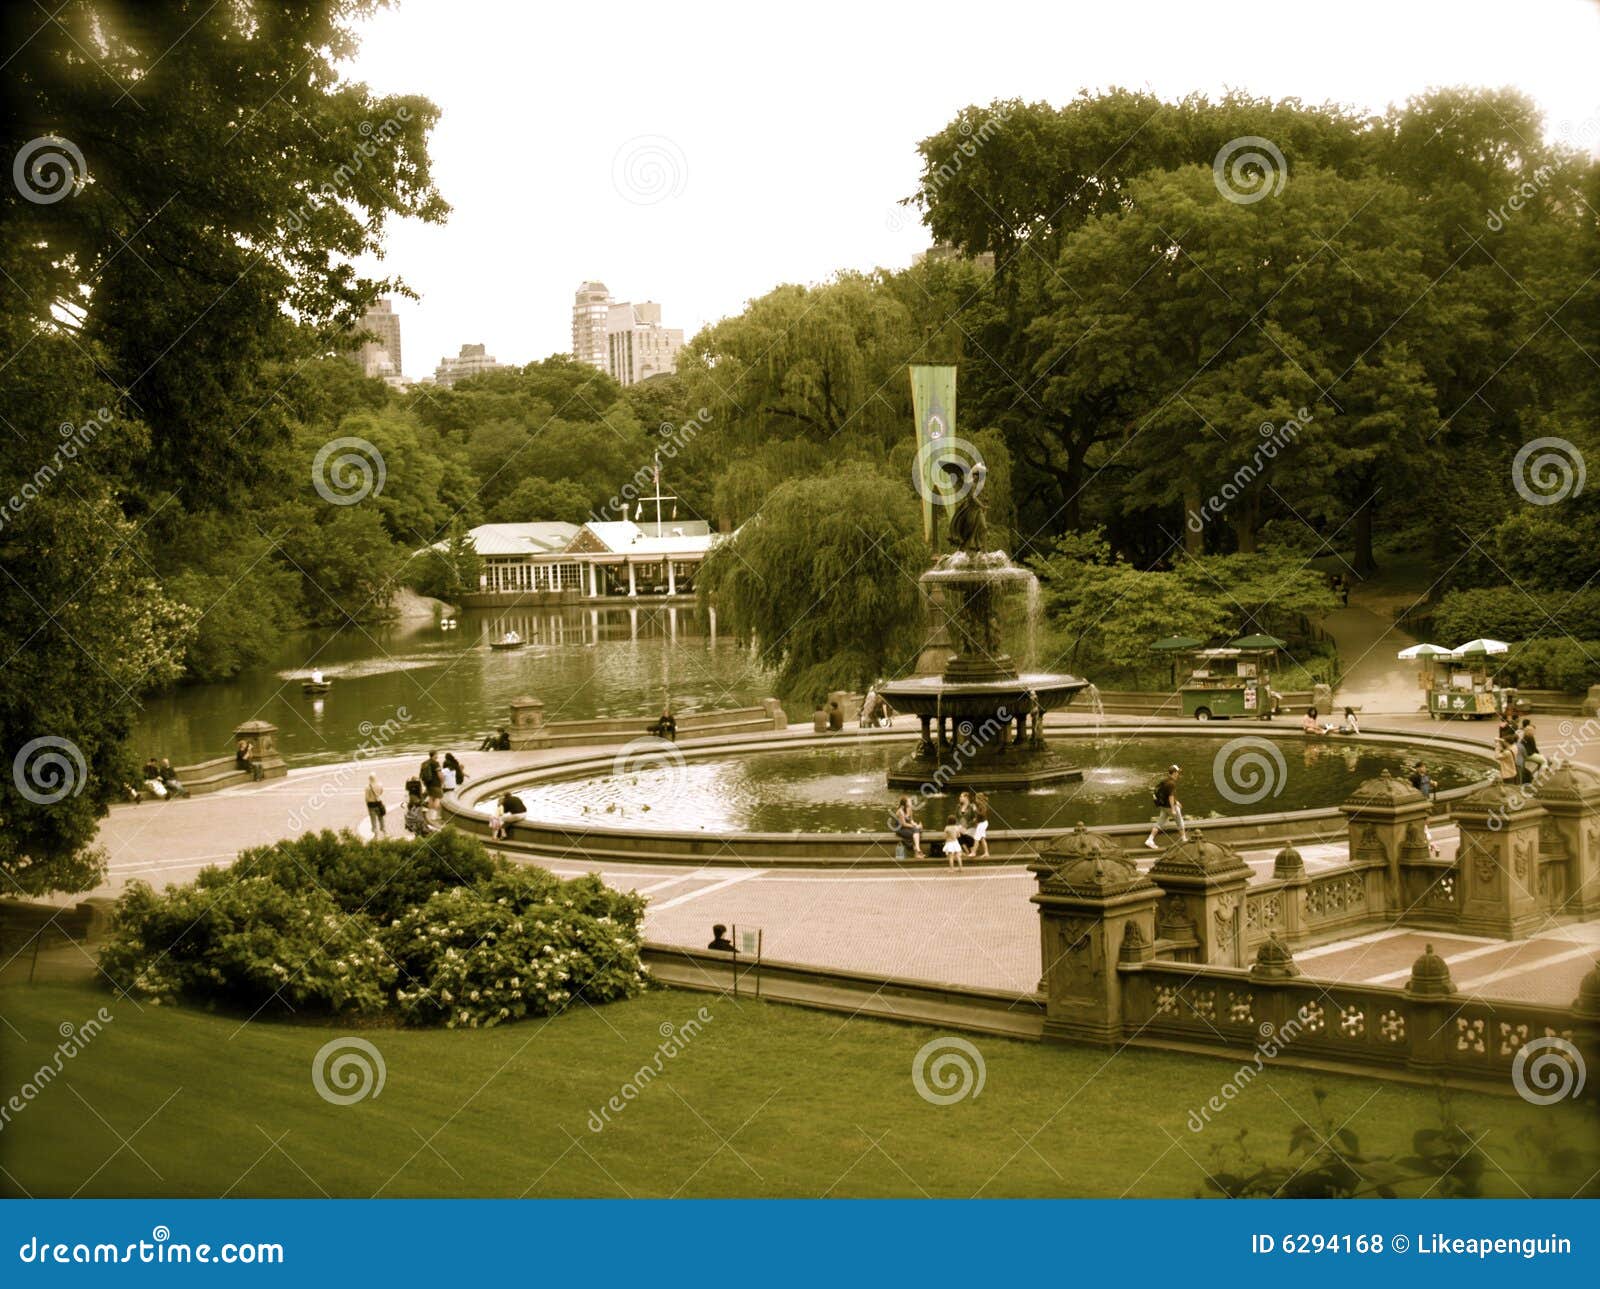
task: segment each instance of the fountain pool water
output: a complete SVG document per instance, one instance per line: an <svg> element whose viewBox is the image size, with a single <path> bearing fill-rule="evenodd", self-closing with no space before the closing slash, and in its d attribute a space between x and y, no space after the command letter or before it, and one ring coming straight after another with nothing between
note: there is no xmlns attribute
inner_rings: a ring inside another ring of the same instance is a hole
<svg viewBox="0 0 1600 1289"><path fill-rule="evenodd" d="M517 791L538 823L652 831L761 832L882 832L897 794L885 790L884 775L905 753L905 741L872 735L820 747L716 751L704 758L672 756L627 774L593 770L543 780L533 774ZM1334 806L1383 769L1397 775L1422 755L1441 791L1482 780L1488 767L1480 757L1418 744L1346 740L1310 743L1288 738L1270 740L1265 778L1250 778L1233 760L1239 740L1216 736L1147 734L1096 740L1052 735L1071 744L1082 773L1080 780L989 792L991 820L998 830L1146 823L1152 815L1151 789L1170 762L1185 766L1180 795L1190 820ZM954 789L917 798L924 826L940 828L957 795ZM1257 736L1250 742L1257 750L1267 741Z"/></svg>

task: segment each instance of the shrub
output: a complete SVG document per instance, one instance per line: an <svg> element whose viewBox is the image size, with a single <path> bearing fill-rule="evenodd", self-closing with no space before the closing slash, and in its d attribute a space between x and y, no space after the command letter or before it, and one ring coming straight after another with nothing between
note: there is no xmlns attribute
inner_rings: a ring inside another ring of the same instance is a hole
<svg viewBox="0 0 1600 1289"><path fill-rule="evenodd" d="M637 933L645 902L642 897L610 890L592 876L562 882L543 870L505 867L477 886L442 891L384 930L385 941L406 980L395 993L401 1016L412 1023L486 1027L527 1016L556 1014L577 998L593 1004L634 996L644 983Z"/></svg>
<svg viewBox="0 0 1600 1289"><path fill-rule="evenodd" d="M1595 660L1600 658L1600 640L1581 641L1570 637L1526 641L1514 645L1499 669L1501 678L1517 686L1579 692L1600 681L1600 667Z"/></svg>
<svg viewBox="0 0 1600 1289"><path fill-rule="evenodd" d="M1453 591L1444 596L1433 611L1433 624L1438 643L1450 648L1476 637L1489 637L1509 641L1524 640L1534 635L1565 636L1582 639L1600 638L1600 588L1591 588L1573 593L1562 591L1528 592L1510 585L1502 587Z"/></svg>
<svg viewBox="0 0 1600 1289"><path fill-rule="evenodd" d="M396 974L369 917L345 915L327 894L314 888L287 889L264 877L217 878L211 869L206 880L156 893L145 882L134 883L117 903L109 940L100 957L101 970L126 994L159 1003L184 1001L256 1010L263 1007L318 1014L370 1014L384 1011Z"/></svg>
<svg viewBox="0 0 1600 1289"><path fill-rule="evenodd" d="M477 840L447 828L415 841L402 838L365 844L326 830L242 852L227 873L263 876L285 889L322 889L348 914L369 914L380 926L388 923L412 906L426 901L434 892L483 880L494 871L494 861Z"/></svg>
<svg viewBox="0 0 1600 1289"><path fill-rule="evenodd" d="M543 870L492 858L476 840L447 830L418 842L365 843L350 834L325 832L244 852L232 867L204 869L195 882L159 893L137 882L120 899L99 965L120 990L136 998L256 1010L271 1006L303 1015L391 1015L415 1024L486 1026L528 1015L553 1015L578 998L596 1004L637 994L645 979L638 952L644 897L609 889L594 875L565 882Z"/></svg>

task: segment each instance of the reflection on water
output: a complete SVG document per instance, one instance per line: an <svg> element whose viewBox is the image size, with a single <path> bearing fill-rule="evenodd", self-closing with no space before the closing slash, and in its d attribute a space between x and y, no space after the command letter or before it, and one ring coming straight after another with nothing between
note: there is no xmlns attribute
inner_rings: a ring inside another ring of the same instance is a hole
<svg viewBox="0 0 1600 1289"><path fill-rule="evenodd" d="M680 831L881 831L898 794L884 786L887 767L910 749L906 743L868 739L821 749L762 752L651 768L623 776L600 775L534 786L520 792L534 820ZM1061 741L1085 768L1083 782L1051 785L1030 791L990 793L993 827L1025 829L1148 822L1154 813L1152 791L1170 762L1184 767L1179 796L1190 820L1334 805L1384 768L1397 775L1422 756L1438 789L1457 787L1484 777L1488 767L1476 758L1399 745L1353 742L1304 745L1293 739L1272 740L1283 754L1283 769L1268 780L1230 779L1227 738L1147 738ZM936 795L920 805L924 827L941 828L954 799ZM1262 793L1252 804L1238 804L1223 793L1225 785L1238 797Z"/></svg>
<svg viewBox="0 0 1600 1289"><path fill-rule="evenodd" d="M187 686L147 697L134 733L134 753L170 756L179 766L229 754L237 722L259 717L279 726L281 751L292 764L347 760L366 744L373 751L374 730L389 729L380 750L398 752L475 747L485 733L507 722L509 700L526 693L544 701L546 721L638 715L642 731L668 692L679 712L750 705L770 695L770 679L749 651L721 633L695 607L655 605L628 607L499 610L462 613L454 630L428 621L295 633L267 666L229 682ZM300 686L316 667L334 684L326 695L306 696ZM519 651L493 651L487 645L514 628L529 645Z"/></svg>

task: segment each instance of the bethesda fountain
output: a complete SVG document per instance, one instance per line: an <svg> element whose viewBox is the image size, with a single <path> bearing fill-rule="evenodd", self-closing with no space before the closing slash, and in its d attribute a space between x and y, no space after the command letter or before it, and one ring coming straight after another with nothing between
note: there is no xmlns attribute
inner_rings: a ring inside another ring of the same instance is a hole
<svg viewBox="0 0 1600 1289"><path fill-rule="evenodd" d="M1034 614L1038 581L1032 572L1014 565L1004 551L987 551L987 500L983 497L984 468L950 461L940 465L953 482L956 499L948 524L952 552L939 558L920 579L929 614L930 640L946 640L952 649L939 674L913 676L884 684L880 691L893 706L920 719L921 737L915 751L889 771L888 786L907 789L931 783L944 790L1018 789L1081 778L1081 770L1047 745L1044 736L1044 714L1067 704L1089 681L1069 674L1023 672L1002 644L1000 622L1006 606L1022 598Z"/></svg>

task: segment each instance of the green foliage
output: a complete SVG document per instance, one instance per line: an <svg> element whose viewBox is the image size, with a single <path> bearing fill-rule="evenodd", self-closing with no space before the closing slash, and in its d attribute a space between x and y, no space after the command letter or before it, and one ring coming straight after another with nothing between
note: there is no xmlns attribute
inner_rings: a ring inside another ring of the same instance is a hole
<svg viewBox="0 0 1600 1289"><path fill-rule="evenodd" d="M915 660L923 606L917 579L929 563L909 485L864 464L850 464L821 477L790 480L776 488L758 514L708 556L698 585L701 597L713 599L735 633L754 638L763 662L776 672L780 696L806 700L820 690L861 686L904 670Z"/></svg>
<svg viewBox="0 0 1600 1289"><path fill-rule="evenodd" d="M456 521L451 526L448 537L440 544L427 546L412 559L406 571L406 579L419 593L443 600L453 605L460 604L461 595L478 590L481 563L471 539L460 522Z"/></svg>
<svg viewBox="0 0 1600 1289"><path fill-rule="evenodd" d="M1600 587L1574 591L1527 591L1511 585L1453 591L1445 595L1433 611L1433 630L1439 644L1450 648L1480 636L1514 642L1538 636L1566 636L1581 639L1600 638Z"/></svg>
<svg viewBox="0 0 1600 1289"><path fill-rule="evenodd" d="M570 479L562 478L553 480L536 476L523 477L512 490L500 498L490 510L490 519L494 522L525 522L558 521L581 524L588 520L596 505L593 491Z"/></svg>
<svg viewBox="0 0 1600 1289"><path fill-rule="evenodd" d="M1511 651L1495 663L1497 676L1507 684L1528 688L1540 688L1579 693L1600 682L1600 639L1578 640L1567 635L1553 638L1529 640L1513 644Z"/></svg>
<svg viewBox="0 0 1600 1289"><path fill-rule="evenodd" d="M543 870L492 858L477 840L446 830L422 840L365 843L347 833L323 832L243 852L231 868L206 868L195 882L159 892L136 882L119 901L99 966L121 991L135 998L307 1015L390 1015L412 1024L485 1027L529 1015L554 1015L579 998L591 1005L635 995L645 981L638 948L645 898L607 888L593 875L564 882Z"/></svg>
<svg viewBox="0 0 1600 1289"><path fill-rule="evenodd" d="M591 875L562 882L543 870L503 865L493 876L470 887L453 887L414 907L385 930L385 939L407 982L395 992L399 1012L409 1023L479 1028L528 1016L558 1014L577 998L594 1005L634 996L646 981L639 955L639 929L646 901L637 894L612 891Z"/></svg>

